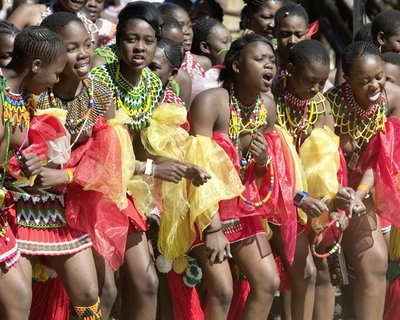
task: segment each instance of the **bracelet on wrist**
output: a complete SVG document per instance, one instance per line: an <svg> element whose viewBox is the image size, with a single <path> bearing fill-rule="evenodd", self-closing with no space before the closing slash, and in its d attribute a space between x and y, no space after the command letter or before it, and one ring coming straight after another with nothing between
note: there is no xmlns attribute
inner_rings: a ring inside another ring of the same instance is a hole
<svg viewBox="0 0 400 320"><path fill-rule="evenodd" d="M72 183L73 179L74 171L70 168L69 168L65 169L65 170L68 176L68 179L67 184L68 184Z"/></svg>
<svg viewBox="0 0 400 320"><path fill-rule="evenodd" d="M155 165L153 160L151 159L147 159L146 161L144 174L149 176L153 176L154 174L154 169Z"/></svg>
<svg viewBox="0 0 400 320"><path fill-rule="evenodd" d="M204 236L208 236L207 235L216 233L222 230L222 225L221 227L214 229L207 229L203 232Z"/></svg>
<svg viewBox="0 0 400 320"><path fill-rule="evenodd" d="M365 194L369 194L370 190L366 185L362 184L360 184L357 188L357 190L361 190L365 192L367 193Z"/></svg>
<svg viewBox="0 0 400 320"><path fill-rule="evenodd" d="M308 196L309 194L307 192L303 191L298 191L300 192L297 192L294 198L294 205L299 208L301 207Z"/></svg>
<svg viewBox="0 0 400 320"><path fill-rule="evenodd" d="M267 167L270 163L272 161L272 157L268 157L267 161L264 163L260 163L256 161L255 160L255 164L259 167Z"/></svg>

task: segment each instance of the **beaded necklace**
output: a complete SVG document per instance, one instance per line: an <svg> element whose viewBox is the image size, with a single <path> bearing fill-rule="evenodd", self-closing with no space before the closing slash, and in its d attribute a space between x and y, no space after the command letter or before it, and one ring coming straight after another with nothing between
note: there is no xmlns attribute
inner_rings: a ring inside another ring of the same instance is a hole
<svg viewBox="0 0 400 320"><path fill-rule="evenodd" d="M308 134L309 130L318 120L321 115L325 114L326 108L324 103L326 99L321 93L317 93L318 101L313 98L308 100L303 100L297 97L285 88L285 77L283 80L283 87L282 94L279 96L277 104L277 123L293 136L295 147L298 150L302 142L304 136ZM319 103L323 108L318 108Z"/></svg>
<svg viewBox="0 0 400 320"><path fill-rule="evenodd" d="M335 127L340 130L340 135L349 135L353 141L354 153L358 154L374 135L379 131L385 129L386 115L386 98L382 95L379 101L369 106L366 110L357 104L350 87L346 82L338 88L330 90L327 94L327 97L331 103L332 107L332 113L335 120Z"/></svg>
<svg viewBox="0 0 400 320"><path fill-rule="evenodd" d="M121 108L132 118L125 123L131 130L139 130L148 125L148 122L152 115L153 108L160 102L163 91L161 80L156 75L146 68L142 70L138 86L135 87L120 74L120 65L118 61L107 65L103 67L96 68L91 72L101 80L107 83L110 88L114 93L114 100L117 108Z"/></svg>
<svg viewBox="0 0 400 320"><path fill-rule="evenodd" d="M240 134L247 133L254 134L258 129L267 124L267 109L260 94L258 96L255 102L250 106L246 106L240 103L236 97L232 88L229 95L230 115L228 134L236 149L240 156L240 169L242 176L254 161L250 152L250 143L245 156L243 156L240 146ZM254 202L246 198L241 193L240 197L246 204L254 207L258 207L266 203L270 198L274 189L274 174L272 161L271 160L269 165L270 177L270 186L267 195L260 201ZM247 121L245 125L243 121L242 114ZM249 118L255 113L254 120Z"/></svg>
<svg viewBox="0 0 400 320"><path fill-rule="evenodd" d="M3 77L1 81L2 90L3 92L2 97L3 115L3 119L4 123L9 123L13 127L19 126L21 128L24 126L29 127L30 116L35 110L36 105L32 95L25 90L20 94L12 93L6 85L6 79Z"/></svg>

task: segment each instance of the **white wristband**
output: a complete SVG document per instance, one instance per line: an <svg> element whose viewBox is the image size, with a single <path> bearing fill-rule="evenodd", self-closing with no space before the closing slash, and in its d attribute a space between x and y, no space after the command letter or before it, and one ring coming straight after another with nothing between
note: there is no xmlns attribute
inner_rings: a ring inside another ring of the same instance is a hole
<svg viewBox="0 0 400 320"><path fill-rule="evenodd" d="M147 159L146 162L145 169L145 173L144 171L145 175L147 175L152 176L153 174L153 169L154 163L152 159Z"/></svg>

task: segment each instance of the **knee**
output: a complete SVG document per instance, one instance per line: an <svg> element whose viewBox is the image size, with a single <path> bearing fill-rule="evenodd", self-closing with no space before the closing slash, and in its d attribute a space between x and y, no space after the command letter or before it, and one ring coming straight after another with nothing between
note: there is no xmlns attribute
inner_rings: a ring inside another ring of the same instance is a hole
<svg viewBox="0 0 400 320"><path fill-rule="evenodd" d="M251 290L252 292L256 294L265 296L268 295L273 295L279 290L280 284L280 278L278 274L279 273L269 273L269 274L254 280L250 282Z"/></svg>
<svg viewBox="0 0 400 320"><path fill-rule="evenodd" d="M359 265L356 271L357 273L357 277L361 277L370 281L372 280L385 278L388 266L388 257L386 251L380 252L379 250L375 250L369 255L368 259L366 259L361 263Z"/></svg>
<svg viewBox="0 0 400 320"><path fill-rule="evenodd" d="M306 279L309 279L310 283L316 284L317 274L317 269L315 265L312 257L309 257L306 262L305 270L304 274Z"/></svg>
<svg viewBox="0 0 400 320"><path fill-rule="evenodd" d="M135 288L137 292L137 294L149 297L153 297L157 295L158 288L159 282L157 274L153 266L152 264L145 273L138 275L134 275L132 279Z"/></svg>
<svg viewBox="0 0 400 320"><path fill-rule="evenodd" d="M113 305L116 299L117 295L117 289L114 281L107 281L104 286L103 289L101 296L101 304L107 307L107 308L111 308Z"/></svg>
<svg viewBox="0 0 400 320"><path fill-rule="evenodd" d="M32 299L32 290L30 290L30 287L27 287L22 290L19 291L18 299L16 299L14 304L7 306L5 306L5 313L9 315L10 315L9 319L28 319L30 311Z"/></svg>
<svg viewBox="0 0 400 320"><path fill-rule="evenodd" d="M225 286L221 284L212 288L206 288L210 291L208 293L211 299L215 301L221 306L224 308L228 309L230 305L232 299L233 293L233 288L229 286Z"/></svg>
<svg viewBox="0 0 400 320"><path fill-rule="evenodd" d="M99 294L97 282L88 285L87 283L84 287L82 287L78 290L79 294L75 297L70 297L71 303L75 306L90 306L96 304L97 301L99 297Z"/></svg>

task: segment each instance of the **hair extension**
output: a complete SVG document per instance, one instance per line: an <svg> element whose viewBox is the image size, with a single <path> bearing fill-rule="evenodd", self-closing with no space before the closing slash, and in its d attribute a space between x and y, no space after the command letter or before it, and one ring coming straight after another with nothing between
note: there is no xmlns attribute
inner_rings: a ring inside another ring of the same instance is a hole
<svg viewBox="0 0 400 320"><path fill-rule="evenodd" d="M368 55L379 57L381 59L383 59L381 53L378 48L375 44L371 42L361 41L357 41L347 46L344 50L342 57L342 68L345 75L349 74L351 66L355 59Z"/></svg>
<svg viewBox="0 0 400 320"><path fill-rule="evenodd" d="M224 66L226 67L221 70L218 80L224 83L223 84L224 88L229 89L232 83L234 77L233 64L235 61L239 61L245 48L250 44L256 42L262 42L270 46L275 56L276 54L271 41L263 36L256 34L247 34L240 38L239 38L232 43L225 57Z"/></svg>
<svg viewBox="0 0 400 320"><path fill-rule="evenodd" d="M46 64L57 58L61 53L66 52L66 48L63 40L59 36L59 35L44 27L40 26L31 26L33 27L28 27L21 31L15 38L13 56L11 63L16 64L23 63L30 60L39 59Z"/></svg>

